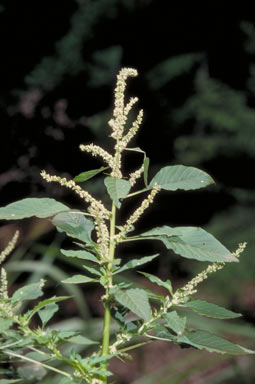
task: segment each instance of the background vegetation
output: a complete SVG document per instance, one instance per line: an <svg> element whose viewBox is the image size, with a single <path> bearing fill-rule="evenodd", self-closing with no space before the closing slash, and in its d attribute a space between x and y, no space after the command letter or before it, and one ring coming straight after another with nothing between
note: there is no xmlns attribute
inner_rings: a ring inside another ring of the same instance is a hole
<svg viewBox="0 0 255 384"><path fill-rule="evenodd" d="M140 105L145 111L145 120L141 131L133 146L142 146L151 160L151 177L162 166L168 164L192 165L205 170L215 179L217 184L205 191L174 194L172 198L163 194L149 214L140 223L140 230L151 228L148 218L155 224L202 226L212 233L230 249L234 250L239 242L247 240L248 246L239 266L229 266L203 285L203 295L238 312L243 312L245 321L217 331L231 333L233 339L245 338L247 344L253 331L250 324L254 321L254 297L255 245L254 241L255 185L253 173L255 166L255 29L254 16L248 6L230 5L219 2L208 2L198 7L183 1L173 6L170 2L151 0L68 0L61 2L43 1L2 1L0 5L1 66L0 77L0 101L1 151L0 196L1 206L27 196L51 196L68 204L79 207L79 202L68 192L52 184L45 184L39 174L42 168L63 176L73 176L85 170L96 168L102 164L79 152L78 144L93 142L107 147L111 144L107 123L111 113L115 76L121 66L137 67L140 77L129 85L130 94L139 95ZM231 358L209 355L203 364L197 365L201 358L200 352L183 351L158 343L157 360L154 349L148 347L129 364L121 368L116 361L117 382L142 384L157 383L191 383L205 380L209 383L252 383L254 379L250 358ZM59 284L63 274L76 267L63 261L57 249L64 240L60 234L55 235L47 221L29 220L22 224L22 237L19 248L8 262L11 279L17 285L26 280L36 280L46 274L49 278L49 291L59 292L63 289ZM90 289L73 291L75 302L63 311L59 324L66 326L65 319L71 316L68 327L84 327L82 319L86 319L86 328L96 335L101 326L100 316L103 311L97 303L101 293ZM176 287L202 268L198 263L168 256L162 248L162 255L159 262L154 262L145 271L157 271L162 279L170 276ZM0 227L0 240L2 249L10 238L16 222ZM87 182L85 186L103 199L104 191L100 176L95 183ZM144 245L142 249L125 248L126 258L133 253L147 254ZM130 160L127 165L131 169L135 167L135 160ZM127 274L127 279L142 279ZM151 375L151 369L157 373Z"/></svg>

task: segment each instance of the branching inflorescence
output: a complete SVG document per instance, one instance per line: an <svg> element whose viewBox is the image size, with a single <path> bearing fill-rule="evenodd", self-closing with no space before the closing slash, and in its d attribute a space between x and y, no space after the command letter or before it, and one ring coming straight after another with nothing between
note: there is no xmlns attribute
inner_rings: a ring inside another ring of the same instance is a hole
<svg viewBox="0 0 255 384"><path fill-rule="evenodd" d="M178 315L179 307L199 306L198 314L214 317L227 318L234 318L240 315L203 301L196 302L191 299L200 283L207 279L209 275L221 269L230 262L237 261L247 244L242 242L235 253L231 253L211 235L201 228L193 227L181 227L173 228L168 226L158 227L137 236L129 236L135 225L152 203L161 189L172 191L179 189L198 189L213 183L212 178L204 172L192 167L170 166L162 168L148 184L148 172L149 160L141 149L137 149L144 154L144 160L140 167L125 177L122 173L122 155L125 150L138 150L127 146L140 128L143 117L143 110L139 111L135 120L127 128L129 113L138 101L138 97L133 97L125 104L125 90L128 77L137 77L137 70L130 68L124 68L118 73L114 102L113 117L108 123L112 131L110 136L115 142L113 155L95 144L80 145L81 151L100 157L107 167L85 172L93 176L110 168L104 182L109 196L112 201L111 211L99 200L94 197L74 180L68 180L64 177L50 175L44 169L40 174L46 182L55 182L74 191L88 206L86 211L74 211L52 199L26 199L0 209L1 218L26 217L50 217L57 228L78 241L82 251L61 251L66 257L78 257L84 268L94 276L75 275L62 282L78 284L90 282L101 284L105 290L101 299L104 306L104 321L101 348L90 356L83 358L72 350L70 356L63 355L58 344L63 341L63 335L58 338L56 331L44 330L45 324L55 312L56 302L66 298L53 297L40 303L23 315L17 315L16 311L24 296L24 290L18 290L10 299L8 295L6 270L1 268L0 305L0 313L7 322L7 327L14 323L18 328L20 340L16 342L17 334L11 343L6 342L6 356L32 361L9 347L26 340L25 346L45 356L46 360L55 359L72 368L72 373L41 362L42 366L68 378L68 383L104 384L111 373L108 368L109 359L116 356L122 358L126 358L126 352L153 340L165 340L180 344L184 343L200 349L224 353L252 353L252 351L210 334L196 332L186 327L186 318ZM121 266L120 259L115 259L116 246L123 242L154 239L162 241L167 248L184 257L212 263L185 285L174 292L170 280L163 281L156 276L144 272L140 272L152 282L167 289L168 294L164 296L155 295L153 291L145 290L141 288L130 288L130 284L115 279L115 275L153 260L158 254L132 260ZM125 199L145 192L149 193L123 224L117 225L117 211ZM34 299L42 295L41 289L45 281L26 286L26 297ZM18 236L18 231L0 256L0 265L16 245ZM110 345L110 326L113 317L119 325L119 329ZM44 325L33 330L30 325L31 319L37 312ZM131 189L143 174L145 189L129 193ZM138 317L131 321L125 317L130 310ZM31 212L31 205L36 205L35 200L39 202L35 212ZM92 229L96 238L95 242L91 237ZM156 304L151 305L150 298L155 300Z"/></svg>

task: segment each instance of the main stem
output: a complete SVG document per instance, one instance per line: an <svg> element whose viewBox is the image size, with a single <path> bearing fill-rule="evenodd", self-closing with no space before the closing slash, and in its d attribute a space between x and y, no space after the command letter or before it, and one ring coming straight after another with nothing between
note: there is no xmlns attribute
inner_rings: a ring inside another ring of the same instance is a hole
<svg viewBox="0 0 255 384"><path fill-rule="evenodd" d="M112 263L114 259L115 251L115 243L113 239L114 239L115 232L116 212L116 206L112 202L112 207L110 223L110 235L109 258L109 263L107 268L108 270L108 283L105 294L106 298L105 305L104 319L104 323L102 343L102 355L106 355L110 352L109 351L110 327L111 317L109 301L109 289L112 285ZM107 377L103 378L105 384L106 383L107 383Z"/></svg>

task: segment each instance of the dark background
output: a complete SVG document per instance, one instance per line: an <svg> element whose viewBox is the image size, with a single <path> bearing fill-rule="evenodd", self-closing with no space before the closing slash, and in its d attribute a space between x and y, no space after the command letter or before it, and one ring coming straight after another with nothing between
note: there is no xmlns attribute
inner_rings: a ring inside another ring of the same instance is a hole
<svg viewBox="0 0 255 384"><path fill-rule="evenodd" d="M216 185L200 191L180 193L162 193L154 206L139 223L138 230L145 230L157 225L195 225L205 228L232 250L236 249L239 242L248 241L248 246L239 266L230 266L209 282L206 289L219 300L227 301L231 307L244 313L247 322L254 321L254 265L255 147L255 27L252 6L213 1L197 4L181 1L177 3L159 0L117 0L13 1L0 1L0 28L1 48L0 71L0 125L1 129L0 196L1 206L28 196L50 196L79 208L81 202L67 190L60 189L57 185L44 183L39 174L42 168L52 173L71 178L83 171L100 167L101 163L79 151L78 144L93 142L111 150L108 121L111 115L116 74L122 66L135 67L139 73L139 78L128 80L128 94L140 97L139 106L145 110L144 124L131 146L144 149L151 161L150 178L164 165L184 164L197 167L206 171L215 179ZM155 270L164 278L185 279L201 269L201 265L174 256L170 259L163 250L162 258L147 271ZM22 225L23 236L21 242L25 244L33 239L48 244L56 236L47 224L27 220ZM104 201L105 195L102 181L99 177L83 186ZM138 166L141 159L138 155L126 159L125 171L130 171ZM3 223L0 232L0 239L5 245L10 226ZM138 202L125 205L122 220ZM147 256L151 246L134 250ZM124 252L128 255L135 251L128 247ZM223 289L227 298L220 297Z"/></svg>

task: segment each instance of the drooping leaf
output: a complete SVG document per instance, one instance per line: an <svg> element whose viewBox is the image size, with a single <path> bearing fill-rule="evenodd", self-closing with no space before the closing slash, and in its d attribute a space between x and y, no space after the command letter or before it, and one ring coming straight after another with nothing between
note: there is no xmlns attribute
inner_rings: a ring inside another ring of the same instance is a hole
<svg viewBox="0 0 255 384"><path fill-rule="evenodd" d="M13 322L12 320L5 318L0 318L0 334L4 332L9 329Z"/></svg>
<svg viewBox="0 0 255 384"><path fill-rule="evenodd" d="M69 211L70 208L52 198L26 198L24 199L7 205L7 206L0 208L0 220L4 219L9 220L13 220L27 218L34 216L40 218L44 218L51 217L55 215L60 212Z"/></svg>
<svg viewBox="0 0 255 384"><path fill-rule="evenodd" d="M115 293L115 297L118 302L122 305L127 308L138 316L142 318L147 321L151 318L151 310L147 295L145 291L140 289L134 288L136 289L120 290L116 292L118 293Z"/></svg>
<svg viewBox="0 0 255 384"><path fill-rule="evenodd" d="M84 250L67 250L61 249L60 251L64 256L74 258L78 258L84 260L92 261L93 262L98 263L98 259L92 254Z"/></svg>
<svg viewBox="0 0 255 384"><path fill-rule="evenodd" d="M83 182L88 180L100 173L109 168L107 167L101 167L98 169L92 170L84 172L81 173L74 178L74 181L79 182Z"/></svg>
<svg viewBox="0 0 255 384"><path fill-rule="evenodd" d="M150 161L150 159L149 158L145 156L144 159L143 166L144 164L144 182L146 187L148 187L148 172Z"/></svg>
<svg viewBox="0 0 255 384"><path fill-rule="evenodd" d="M66 212L57 214L52 220L53 225L62 231L66 232L68 236L78 239L86 243L86 242L91 243L91 233L94 228L93 222L85 217L81 212L77 211L75 212Z"/></svg>
<svg viewBox="0 0 255 384"><path fill-rule="evenodd" d="M176 253L184 257L194 259L201 261L218 262L235 262L239 260L233 256L221 243L210 234L201 228L197 227L178 227L174 228L166 226L158 227L141 234L140 237L145 237L157 239L162 241L168 249L172 249Z"/></svg>
<svg viewBox="0 0 255 384"><path fill-rule="evenodd" d="M68 339L68 341L76 344L87 345L91 345L98 344L98 342L96 341L91 340L81 335L78 335L74 336Z"/></svg>
<svg viewBox="0 0 255 384"><path fill-rule="evenodd" d="M139 272L149 279L152 283L156 283L159 286L161 286L165 288L169 291L171 295L173 295L173 291L172 286L170 280L164 281L163 281L159 278L158 277L148 273L143 272Z"/></svg>
<svg viewBox="0 0 255 384"><path fill-rule="evenodd" d="M38 313L39 316L43 324L46 324L58 310L60 308L54 303L48 305L44 308L39 310Z"/></svg>
<svg viewBox="0 0 255 384"><path fill-rule="evenodd" d="M186 317L179 316L176 311L173 311L166 314L165 317L167 321L168 326L178 335L182 335L185 329L186 323Z"/></svg>
<svg viewBox="0 0 255 384"><path fill-rule="evenodd" d="M121 198L125 198L129 192L131 185L127 180L111 177L109 176L104 179L104 182L107 189L107 191L110 197L113 201L116 207L120 208L121 205L119 199Z"/></svg>
<svg viewBox="0 0 255 384"><path fill-rule="evenodd" d="M30 284L18 289L18 290L15 291L11 298L11 302L12 304L16 303L20 301L33 300L43 295L42 286L43 279L42 281L35 283Z"/></svg>
<svg viewBox="0 0 255 384"><path fill-rule="evenodd" d="M225 353L234 355L249 354L254 354L255 352L245 348L237 344L235 344L225 339L202 330L196 330L198 331L189 332L182 336L178 337L178 343L184 343L190 345L199 349L205 349L210 352Z"/></svg>
<svg viewBox="0 0 255 384"><path fill-rule="evenodd" d="M151 256L146 256L139 259L135 259L131 260L127 263L125 264L114 272L114 274L116 274L132 268L137 268L135 267L140 266L151 261L159 255L160 254L156 254Z"/></svg>
<svg viewBox="0 0 255 384"><path fill-rule="evenodd" d="M77 274L79 275L75 275L62 281L62 283L71 284L79 284L92 282L96 282L99 281L93 278L87 277L88 276Z"/></svg>
<svg viewBox="0 0 255 384"><path fill-rule="evenodd" d="M149 188L153 187L156 182L161 188L166 190L173 191L180 189L185 190L190 190L199 189L207 186L214 183L213 179L205 172L193 167L188 167L180 165L174 166L167 166L162 168L154 177L149 184Z"/></svg>
<svg viewBox="0 0 255 384"><path fill-rule="evenodd" d="M195 300L185 303L183 306L187 307L199 314L202 315L214 318L223 319L227 319L236 318L241 316L241 314L237 313L235 313L220 306L201 300Z"/></svg>

